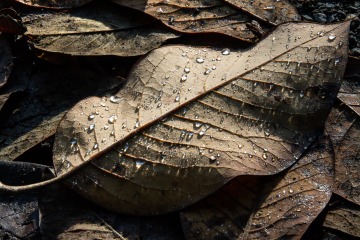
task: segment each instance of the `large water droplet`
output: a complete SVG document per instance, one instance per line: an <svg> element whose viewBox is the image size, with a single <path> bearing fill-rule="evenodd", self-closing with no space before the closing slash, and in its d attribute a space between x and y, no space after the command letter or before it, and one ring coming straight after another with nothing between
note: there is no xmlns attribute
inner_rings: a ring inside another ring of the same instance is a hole
<svg viewBox="0 0 360 240"><path fill-rule="evenodd" d="M180 100L180 96L176 96L175 101L175 102L179 102Z"/></svg>
<svg viewBox="0 0 360 240"><path fill-rule="evenodd" d="M262 9L266 10L274 10L275 8L275 6L267 6Z"/></svg>
<svg viewBox="0 0 360 240"><path fill-rule="evenodd" d="M111 125L112 124L117 120L117 115L113 115L109 117L108 121Z"/></svg>
<svg viewBox="0 0 360 240"><path fill-rule="evenodd" d="M95 115L94 114L90 114L88 117L89 120L93 120L95 117Z"/></svg>
<svg viewBox="0 0 360 240"><path fill-rule="evenodd" d="M97 149L98 148L98 144L96 142L93 147L93 149Z"/></svg>
<svg viewBox="0 0 360 240"><path fill-rule="evenodd" d="M222 50L221 53L223 55L229 55L230 53L230 49L226 48Z"/></svg>
<svg viewBox="0 0 360 240"><path fill-rule="evenodd" d="M196 61L198 63L204 63L204 59L202 58L197 58Z"/></svg>
<svg viewBox="0 0 360 240"><path fill-rule="evenodd" d="M188 134L186 140L186 141L190 141L192 139L193 135L193 133L192 132L188 132Z"/></svg>
<svg viewBox="0 0 360 240"><path fill-rule="evenodd" d="M185 74L183 75L182 76L180 80L181 82L185 82L187 79L187 75Z"/></svg>
<svg viewBox="0 0 360 240"><path fill-rule="evenodd" d="M204 73L204 75L207 75L211 73L211 69L207 69Z"/></svg>
<svg viewBox="0 0 360 240"><path fill-rule="evenodd" d="M184 130L182 130L180 134L179 141L179 142L183 141L185 137L187 132Z"/></svg>
<svg viewBox="0 0 360 240"><path fill-rule="evenodd" d="M329 41L332 41L336 39L336 36L332 34L330 34L328 38Z"/></svg>
<svg viewBox="0 0 360 240"><path fill-rule="evenodd" d="M117 103L122 99L116 96L111 96L110 98L110 102L115 103Z"/></svg>
<svg viewBox="0 0 360 240"><path fill-rule="evenodd" d="M93 131L95 127L95 124L91 124L88 129L89 131Z"/></svg>
<svg viewBox="0 0 360 240"><path fill-rule="evenodd" d="M190 72L190 68L185 67L184 70L185 73L189 73Z"/></svg>

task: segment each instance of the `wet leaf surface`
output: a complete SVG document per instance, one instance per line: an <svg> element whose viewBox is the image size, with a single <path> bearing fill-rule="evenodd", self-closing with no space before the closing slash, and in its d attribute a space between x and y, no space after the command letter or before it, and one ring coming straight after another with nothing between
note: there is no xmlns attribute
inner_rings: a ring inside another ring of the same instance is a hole
<svg viewBox="0 0 360 240"><path fill-rule="evenodd" d="M26 193L11 195L0 193L0 236L4 239L10 239L19 238L23 239L33 237L37 234L40 222L38 207L38 199L37 192L33 192L29 193ZM5 183L9 184L18 185L27 184L44 180L52 176L53 176L47 167L42 165L26 163L16 162L0 161L0 180Z"/></svg>
<svg viewBox="0 0 360 240"><path fill-rule="evenodd" d="M333 173L333 157L328 140L324 139L317 145L312 147L304 157L285 173L269 177L238 177L213 195L186 210L182 211L181 216L184 232L187 239L300 239L304 232L326 205L330 198Z"/></svg>
<svg viewBox="0 0 360 240"><path fill-rule="evenodd" d="M126 216L111 213L90 204L73 192L59 186L55 186L48 190L41 195L40 206L41 217L42 217L41 231L43 239L119 239L124 240L147 239L151 240L160 239L170 239L177 240L183 238L177 214L168 215L157 217L149 217L145 218Z"/></svg>
<svg viewBox="0 0 360 240"><path fill-rule="evenodd" d="M265 175L274 174L292 165L319 134L332 105L346 64L348 23L335 25L283 24L254 47L248 50L237 50L174 46L163 47L152 52L136 65L130 74L126 85L114 96L102 98L89 98L80 102L67 114L59 126L54 145L54 164L59 175L78 170L69 182L78 192L107 209L115 211L141 215L158 214L177 210L197 201L213 192L234 177L240 175ZM304 125L305 121L313 124Z"/></svg>
<svg viewBox="0 0 360 240"><path fill-rule="evenodd" d="M109 3L94 4L67 12L58 13L56 12L38 12L30 13L23 17L24 23L28 31L25 33L30 37L29 42L36 48L44 51L61 53L75 55L84 55L88 56L99 55L134 56L142 55L159 46L166 40L178 37L179 35L157 26L154 21L143 16L134 10L121 8L117 5Z"/></svg>
<svg viewBox="0 0 360 240"><path fill-rule="evenodd" d="M31 6L36 7L53 8L57 9L70 8L78 7L90 2L94 0L15 0L15 1Z"/></svg>
<svg viewBox="0 0 360 240"><path fill-rule="evenodd" d="M360 203L360 177L359 173L360 165L360 116L343 103L337 103L332 110L326 124L326 130L330 135L334 146L336 159L335 164L335 185L333 191L348 200L358 204ZM344 82L345 86L348 83Z"/></svg>
<svg viewBox="0 0 360 240"><path fill-rule="evenodd" d="M266 24L257 22L252 16L227 3L224 1L217 0L211 1L206 0L188 1L183 0L174 2L170 1L150 0L152 1L140 0L133 1L125 0L112 0L113 2L142 11L158 19L171 28L178 31L188 33L202 33L206 32L226 34L240 39L245 41L254 42L258 40L269 28Z"/></svg>
<svg viewBox="0 0 360 240"><path fill-rule="evenodd" d="M11 110L10 114L4 117L0 131L0 157L5 160L13 160L30 148L41 142L55 133L58 124L64 115L76 102L85 97L104 94L119 86L122 82L121 78L108 77L89 70L67 69L46 65L42 66L40 65L33 71L37 71L32 76L22 98Z"/></svg>
<svg viewBox="0 0 360 240"><path fill-rule="evenodd" d="M330 207L326 214L323 226L340 231L346 233L355 237L360 237L360 209L359 205L355 205L355 204L343 201L342 203L337 205L333 207Z"/></svg>
<svg viewBox="0 0 360 240"><path fill-rule="evenodd" d="M23 34L26 30L26 29L23 25L21 19L14 9L8 8L6 8L8 9L0 9L0 32L4 33L17 34Z"/></svg>
<svg viewBox="0 0 360 240"><path fill-rule="evenodd" d="M236 0L223 0L228 2L237 7L263 20L271 23L277 25L281 23L295 21L300 21L300 16L297 12L296 8L289 3L289 1L285 0L276 1L270 0L244 0L240 1Z"/></svg>
<svg viewBox="0 0 360 240"><path fill-rule="evenodd" d="M11 48L7 40L0 34L0 87L2 87L7 81L9 77L12 70L13 64L13 60L11 50Z"/></svg>

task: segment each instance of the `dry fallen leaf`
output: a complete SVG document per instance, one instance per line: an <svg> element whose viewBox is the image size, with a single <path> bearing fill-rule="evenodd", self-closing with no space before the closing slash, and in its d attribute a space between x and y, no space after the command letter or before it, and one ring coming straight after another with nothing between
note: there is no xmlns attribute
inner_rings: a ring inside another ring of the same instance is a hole
<svg viewBox="0 0 360 240"><path fill-rule="evenodd" d="M163 28L156 26L153 20L145 17L136 11L122 8L117 5L110 3L101 3L87 6L67 12L51 12L45 13L41 11L30 13L22 18L27 29L26 35L29 35L29 42L36 48L44 51L76 55L84 55L88 56L99 55L134 56L142 55L159 46L165 41L180 36Z"/></svg>
<svg viewBox="0 0 360 240"><path fill-rule="evenodd" d="M36 234L37 234L40 222L38 207L38 197L36 191L10 195L5 193L0 193L0 236L4 239L36 239ZM27 184L47 179L53 176L47 167L42 165L29 163L16 162L0 161L0 180L5 183L16 185ZM4 237L1 232L6 232ZM10 236L13 236L10 238L5 238Z"/></svg>
<svg viewBox="0 0 360 240"><path fill-rule="evenodd" d="M37 68L37 73L33 74L24 93L23 98L18 98L18 104L14 106L9 114L3 116L2 123L0 127L0 158L3 160L13 160L32 147L51 136L55 133L57 126L67 110L71 108L76 102L90 95L101 95L119 86L122 82L121 78L106 77L91 71L70 70L56 67L43 66ZM14 84L18 83L28 76L21 76L28 74L28 69L24 69L16 68L19 75L18 80Z"/></svg>
<svg viewBox="0 0 360 240"><path fill-rule="evenodd" d="M268 32L268 25L261 22L257 22L254 17L232 5L222 0L206 0L186 1L182 0L174 2L172 1L150 0L138 0L134 1L130 0L111 0L115 3L142 11L162 21L164 24L173 29L181 32L190 33L208 32L226 34L240 39L245 41L254 42L258 40L264 33L264 31ZM245 7L251 14L253 9L249 9ZM254 0L257 2L260 0Z"/></svg>
<svg viewBox="0 0 360 240"><path fill-rule="evenodd" d="M12 55L11 48L8 42L0 33L0 70L1 68L0 75L0 87L2 87L7 81L9 77L13 67L13 59Z"/></svg>
<svg viewBox="0 0 360 240"><path fill-rule="evenodd" d="M197 201L213 192L234 177L240 175L265 175L277 173L292 165L319 134L335 99L347 60L347 39L349 22L334 25L286 24L280 26L257 45L247 50L236 50L178 46L170 46L156 49L139 62L133 69L124 88L114 96L102 98L94 97L83 100L68 112L59 126L54 145L54 165L59 176L76 171L69 181L78 192L107 209L130 214L158 214L177 210Z"/></svg>
<svg viewBox="0 0 360 240"><path fill-rule="evenodd" d="M333 157L331 153L331 146L327 140L323 140L311 148L304 157L285 173L269 177L240 177L233 180L226 186L208 198L189 208L182 211L181 216L184 232L187 239L300 239L309 226L326 205L330 198L333 173Z"/></svg>
<svg viewBox="0 0 360 240"><path fill-rule="evenodd" d="M331 138L334 146L336 159L335 164L335 183L334 192L354 203L360 204L360 156L360 123L359 106L360 102L359 83L356 79L355 81L344 81L341 88L338 98L345 103L339 103L335 105L330 114L326 125L326 129Z"/></svg>
<svg viewBox="0 0 360 240"><path fill-rule="evenodd" d="M285 22L296 21L300 21L300 16L297 12L296 8L290 4L288 0L282 0L278 1L270 0L223 0L228 2L237 7L263 20L271 23L277 25Z"/></svg>
<svg viewBox="0 0 360 240"><path fill-rule="evenodd" d="M43 239L52 239L65 240L74 239L78 240L99 239L116 239L125 240L146 239L164 239L179 240L183 239L182 231L177 214L152 217L146 217L126 216L109 212L91 204L72 191L56 185L47 189L40 194L39 206L41 219L42 219L40 228Z"/></svg>
<svg viewBox="0 0 360 240"><path fill-rule="evenodd" d="M81 6L94 0L15 0L15 1L31 6L35 7L50 8L60 9L67 8L72 8Z"/></svg>
<svg viewBox="0 0 360 240"><path fill-rule="evenodd" d="M344 202L343 204L334 206L335 207L330 207L326 214L323 226L340 231L346 233L355 237L360 237L360 207L352 203Z"/></svg>
<svg viewBox="0 0 360 240"><path fill-rule="evenodd" d="M17 35L23 34L26 30L26 29L23 25L21 19L18 15L16 11L10 8L6 8L4 9L0 9L0 32L14 34L19 34Z"/></svg>

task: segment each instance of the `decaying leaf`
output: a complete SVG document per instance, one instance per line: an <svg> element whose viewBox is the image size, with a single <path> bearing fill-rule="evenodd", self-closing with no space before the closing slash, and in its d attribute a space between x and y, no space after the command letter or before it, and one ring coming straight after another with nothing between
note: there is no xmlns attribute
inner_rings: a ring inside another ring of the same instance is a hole
<svg viewBox="0 0 360 240"><path fill-rule="evenodd" d="M15 1L31 6L37 7L52 8L59 9L68 8L72 8L76 7L81 6L94 0L15 0Z"/></svg>
<svg viewBox="0 0 360 240"><path fill-rule="evenodd" d="M352 203L347 203L333 207L332 207L327 211L323 226L333 229L335 229L353 236L356 237L360 237L360 207Z"/></svg>
<svg viewBox="0 0 360 240"><path fill-rule="evenodd" d="M180 1L142 0L130 1L132 0L111 0L118 4L140 10L160 20L169 27L181 32L190 33L208 32L226 34L240 39L245 41L254 42L258 40L264 33L264 31L268 31L268 26L265 24L257 22L252 16L247 13L224 1L220 0L202 0L190 1L180 0Z"/></svg>
<svg viewBox="0 0 360 240"><path fill-rule="evenodd" d="M10 8L5 8L7 9L0 9L0 32L14 34L23 34L26 30L26 29L23 25L21 19L18 15L16 11Z"/></svg>
<svg viewBox="0 0 360 240"><path fill-rule="evenodd" d="M12 70L13 64L13 60L10 46L8 42L0 33L0 87L4 85L7 81L9 77Z"/></svg>
<svg viewBox="0 0 360 240"><path fill-rule="evenodd" d="M263 175L274 174L292 165L313 141L321 130L335 98L347 59L347 46L348 22L335 25L287 24L282 25L255 46L247 50L235 50L180 46L163 47L153 51L138 63L129 75L127 83L116 95L104 98L93 97L83 100L68 112L59 126L54 145L54 165L59 176L76 171L69 181L78 192L107 209L132 214L158 214L173 211L193 203L210 194L234 177L240 175Z"/></svg>
<svg viewBox="0 0 360 240"><path fill-rule="evenodd" d="M344 103L338 104L332 109L326 124L326 130L330 135L334 146L336 159L335 164L335 183L334 192L354 203L360 204L360 118L359 105L360 107L359 81L355 80L356 81L344 81L341 88L338 98Z"/></svg>
<svg viewBox="0 0 360 240"><path fill-rule="evenodd" d="M350 77L343 82L339 91L337 98L345 104L350 108L359 116L360 116L360 71L358 67L358 71L353 73L353 77ZM360 63L360 61L357 61L357 63Z"/></svg>
<svg viewBox="0 0 360 240"><path fill-rule="evenodd" d="M10 115L4 116L0 129L0 158L7 160L13 160L20 155L32 147L54 134L58 124L68 109L72 107L76 102L88 96L103 94L117 87L122 83L121 79L103 76L90 71L71 70L45 66L47 67L39 67L39 72L31 77L23 98L18 105L13 108Z"/></svg>
<svg viewBox="0 0 360 240"><path fill-rule="evenodd" d="M1 231L18 238L23 239L36 235L40 223L39 214L37 192L24 193L11 195L4 193L0 193L0 227ZM14 185L18 185L40 181L52 176L48 167L42 165L27 163L16 162L0 161L0 178L2 182ZM6 239L4 235L2 239ZM7 238L11 240L15 238Z"/></svg>
<svg viewBox="0 0 360 240"><path fill-rule="evenodd" d="M104 209L100 209L83 199L73 192L60 186L55 185L48 189L41 194L39 203L40 213L42 221L40 226L41 234L43 239L55 239L62 240L75 239L79 240L98 239L118 239L122 240L151 239L168 239L177 240L184 239L177 214L154 217L143 217L125 216L105 211Z"/></svg>
<svg viewBox="0 0 360 240"><path fill-rule="evenodd" d="M184 232L187 239L300 239L304 232L326 205L330 198L333 173L333 158L329 141L324 140L311 148L305 156L284 174L268 177L240 177L233 180L226 186L208 198L183 211L181 215Z"/></svg>
<svg viewBox="0 0 360 240"><path fill-rule="evenodd" d="M224 0L224 1L228 2L237 7L263 20L271 23L277 25L285 22L296 21L300 21L300 16L297 12L296 8L290 4L288 0L282 0L278 1L270 0Z"/></svg>
<svg viewBox="0 0 360 240"><path fill-rule="evenodd" d="M166 40L178 37L178 35L155 25L153 20L143 16L136 11L122 8L115 4L109 3L102 3L100 4L94 4L70 11L62 13L50 12L45 14L41 12L29 14L23 18L24 23L27 28L26 34L30 36L30 42L34 47L45 51L69 54L74 55L105 55L128 56L135 56L142 55L159 46Z"/></svg>

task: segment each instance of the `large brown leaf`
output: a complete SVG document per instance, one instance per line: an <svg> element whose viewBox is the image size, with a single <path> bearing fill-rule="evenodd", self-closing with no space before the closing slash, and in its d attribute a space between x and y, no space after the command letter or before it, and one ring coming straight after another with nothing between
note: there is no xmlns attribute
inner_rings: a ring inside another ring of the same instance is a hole
<svg viewBox="0 0 360 240"><path fill-rule="evenodd" d="M246 41L253 42L257 41L264 31L268 31L267 25L258 23L252 16L225 2L221 0L206 0L186 1L182 0L178 1L146 0L138 0L134 1L130 0L112 0L113 2L142 11L158 19L168 26L180 32L191 33L208 32L226 34Z"/></svg>
<svg viewBox="0 0 360 240"><path fill-rule="evenodd" d="M330 135L334 145L336 159L335 164L335 183L334 192L355 203L360 204L360 120L359 105L360 101L359 86L359 81L355 79L355 81L344 81L341 88L338 98L345 103L338 103L332 110L326 124L326 130Z"/></svg>
<svg viewBox="0 0 360 240"><path fill-rule="evenodd" d="M16 1L30 6L39 7L52 8L59 9L68 8L72 8L80 6L90 2L94 0L14 0Z"/></svg>
<svg viewBox="0 0 360 240"><path fill-rule="evenodd" d="M343 201L341 205L337 205L333 207L330 207L326 214L323 226L333 229L340 230L338 231L344 232L355 237L360 237L360 207L352 203L347 202Z"/></svg>
<svg viewBox="0 0 360 240"><path fill-rule="evenodd" d="M32 76L22 98L18 98L18 103L12 107L10 113L2 117L2 123L0 127L0 158L4 160L13 160L32 147L51 136L55 133L57 126L64 115L76 102L88 96L105 94L108 91L117 87L122 83L122 79L104 76L91 71L80 70L76 69L71 70L49 66L37 67L38 72ZM10 80L17 80L13 83L15 84L28 79L21 79L28 77L28 69L22 69L18 67L17 72L18 78ZM6 92L5 96L12 93Z"/></svg>
<svg viewBox="0 0 360 240"><path fill-rule="evenodd" d="M240 177L235 179L226 186L211 196L181 213L184 232L187 239L300 239L305 231L330 200L333 174L333 156L330 152L332 148L328 141L324 140L317 144L286 173L270 177Z"/></svg>
<svg viewBox="0 0 360 240"><path fill-rule="evenodd" d="M25 33L30 36L30 42L34 47L45 51L69 54L74 55L105 55L128 56L135 56L144 54L155 48L159 47L166 40L178 37L178 35L155 25L153 20L146 17L136 11L122 8L117 5L109 3L104 3L100 4L95 4L71 11L63 13L49 12L46 15L43 11L30 14L22 18L28 31Z"/></svg>
<svg viewBox="0 0 360 240"><path fill-rule="evenodd" d="M7 81L9 77L12 70L13 64L13 59L10 46L8 42L0 33L0 79L0 87L4 85Z"/></svg>
<svg viewBox="0 0 360 240"><path fill-rule="evenodd" d="M247 50L234 50L179 46L170 46L157 49L148 55L134 67L124 88L114 96L106 98L93 97L83 100L68 112L59 126L54 145L54 163L59 176L78 170L70 181L81 194L111 210L133 214L157 214L176 210L199 200L217 189L235 176L246 174L266 175L276 173L290 166L299 158L321 130L332 105L346 64L348 23L327 25L291 24L282 25L254 47Z"/></svg>

